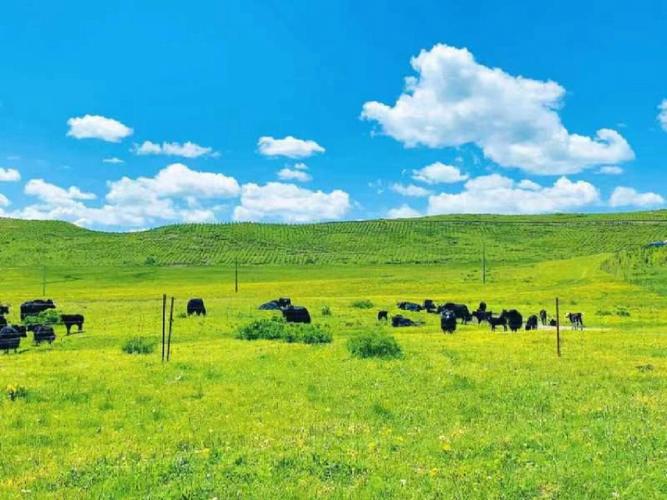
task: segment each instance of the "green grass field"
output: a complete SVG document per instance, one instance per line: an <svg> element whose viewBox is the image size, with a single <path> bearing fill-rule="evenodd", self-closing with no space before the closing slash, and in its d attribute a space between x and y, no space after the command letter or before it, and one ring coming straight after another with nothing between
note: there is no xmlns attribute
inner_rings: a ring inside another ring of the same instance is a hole
<svg viewBox="0 0 667 500"><path fill-rule="evenodd" d="M62 312L86 314L86 332L67 337L61 325L54 345L34 346L24 339L19 354L0 355L0 498L309 498L317 496L353 498L666 498L667 485L667 250L642 251L641 245L667 237L667 214L657 212L623 215L515 217L456 217L415 221L348 223L288 227L259 225L179 226L132 234L98 234L61 223L0 220L1 302L13 305L9 319L16 321L21 301L41 297L44 275L47 296L54 299ZM442 335L436 314L406 313L426 325L397 331L374 320L377 309L395 310L397 300L464 302L472 306L484 299L493 311L515 306L526 315L544 307L552 313L557 295L563 311L583 311L586 331L562 330L562 358L556 357L555 330L491 334L487 326L460 326L454 335ZM236 328L275 313L256 310L259 303L284 295L309 308L314 322L334 334L332 344L310 345L235 339ZM161 364L159 344L151 355L126 354L121 346L133 336L159 342L162 293L177 297L171 363ZM345 344L353 335L379 329L396 336L404 355L394 360L352 358ZM181 317L188 297L203 296L210 314L205 318ZM240 291L234 294L234 260L240 261ZM487 259L487 281L481 282L482 247ZM352 306L360 299L373 302L372 310ZM24 389L13 401L8 395L16 385Z"/></svg>

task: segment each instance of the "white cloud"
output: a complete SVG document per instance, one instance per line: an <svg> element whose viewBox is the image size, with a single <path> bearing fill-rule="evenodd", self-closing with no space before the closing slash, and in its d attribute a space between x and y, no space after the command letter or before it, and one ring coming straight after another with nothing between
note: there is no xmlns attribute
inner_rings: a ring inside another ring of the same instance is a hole
<svg viewBox="0 0 667 500"><path fill-rule="evenodd" d="M261 155L268 156L282 156L292 158L305 158L317 153L322 153L326 150L313 140L306 140L298 139L292 136L288 136L282 139L278 139L268 136L262 136L258 141L258 148Z"/></svg>
<svg viewBox="0 0 667 500"><path fill-rule="evenodd" d="M667 99L663 99L658 108L659 109L658 120L663 130L667 132Z"/></svg>
<svg viewBox="0 0 667 500"><path fill-rule="evenodd" d="M133 130L117 120L97 115L92 115L86 114L86 116L69 118L67 122L69 129L66 135L79 139L87 139L89 138L98 139L109 142L118 142L132 134Z"/></svg>
<svg viewBox="0 0 667 500"><path fill-rule="evenodd" d="M134 144L133 152L138 155L155 155L178 156L186 158L195 158L203 156L219 156L211 147L204 147L189 141L183 143L171 142L164 142L160 144L149 141L145 141L140 145Z"/></svg>
<svg viewBox="0 0 667 500"><path fill-rule="evenodd" d="M565 91L560 85L552 81L545 82L511 75L498 68L492 68L479 64L468 50L437 44L430 50L424 50L410 61L418 76L407 78L404 92L392 107L374 100L363 105L362 118L377 121L383 132L409 147L421 145L437 148L475 144L482 149L486 157L505 167L517 167L534 174L560 174L575 173L594 165L618 163L634 158L634 153L625 139L616 131L604 128L597 131L594 137L569 133L562 123L558 113Z"/></svg>
<svg viewBox="0 0 667 500"><path fill-rule="evenodd" d="M619 186L615 188L610 198L609 203L611 207L632 206L641 207L645 207L661 205L664 203L664 198L659 194L651 192L640 193L632 188Z"/></svg>
<svg viewBox="0 0 667 500"><path fill-rule="evenodd" d="M235 179L218 173L194 171L181 164L172 164L161 170L153 177L141 177L134 179L124 177L116 181L109 182L104 204L99 207L91 207L82 202L94 199L95 195L91 193L86 193L75 187L65 189L36 178L28 182L25 189L25 193L36 198L40 201L12 214L12 216L35 219L54 219L67 220L83 226L110 226L145 227L156 223L175 222L214 222L217 206L201 206L202 201L237 197L240 192L240 187Z"/></svg>
<svg viewBox="0 0 667 500"><path fill-rule="evenodd" d="M412 178L429 184L446 183L454 183L463 181L467 179L468 175L462 173L458 167L444 164L440 162L436 162L420 169L411 171L413 172Z"/></svg>
<svg viewBox="0 0 667 500"><path fill-rule="evenodd" d="M302 162L298 162L293 165L293 168L299 170L308 170L308 166L304 163Z"/></svg>
<svg viewBox="0 0 667 500"><path fill-rule="evenodd" d="M623 173L623 169L621 167L613 165L605 165L607 166L602 166L598 171L598 173L608 175L619 175Z"/></svg>
<svg viewBox="0 0 667 500"><path fill-rule="evenodd" d="M454 194L444 193L429 197L428 213L432 215L452 213L484 213L527 214L557 212L578 209L599 202L599 191L591 184L584 181L571 181L565 177L561 177L550 187L544 187L530 181L516 184L512 179L496 174L471 179L466 183L463 191Z"/></svg>
<svg viewBox="0 0 667 500"><path fill-rule="evenodd" d="M11 168L0 168L0 182L15 182L20 180L21 176L18 170Z"/></svg>
<svg viewBox="0 0 667 500"><path fill-rule="evenodd" d="M405 204L397 208L390 209L387 214L387 218L392 219L413 218L423 216L420 212Z"/></svg>
<svg viewBox="0 0 667 500"><path fill-rule="evenodd" d="M0 193L0 207L6 207L10 205L10 201L7 197ZM0 212L1 215L3 213L1 209Z"/></svg>
<svg viewBox="0 0 667 500"><path fill-rule="evenodd" d="M429 190L422 187L411 184L407 185L399 184L400 183L395 183L389 188L393 191L403 196L414 197L424 197L428 196L433 193Z"/></svg>
<svg viewBox="0 0 667 500"><path fill-rule="evenodd" d="M283 168L278 173L279 179L284 180L293 180L301 182L308 182L312 180L312 176L305 171L301 169L297 169Z"/></svg>
<svg viewBox="0 0 667 500"><path fill-rule="evenodd" d="M103 161L103 163L112 164L121 164L125 163L125 161L119 158L115 157L111 157L109 158L105 158L101 161Z"/></svg>
<svg viewBox="0 0 667 500"><path fill-rule="evenodd" d="M335 220L343 218L348 212L351 206L349 196L345 191L335 190L329 193L305 189L292 184L271 182L262 186L252 183L243 185L240 203L234 210L233 216L234 220L243 221L275 220L283 222L296 223L312 222L322 220Z"/></svg>

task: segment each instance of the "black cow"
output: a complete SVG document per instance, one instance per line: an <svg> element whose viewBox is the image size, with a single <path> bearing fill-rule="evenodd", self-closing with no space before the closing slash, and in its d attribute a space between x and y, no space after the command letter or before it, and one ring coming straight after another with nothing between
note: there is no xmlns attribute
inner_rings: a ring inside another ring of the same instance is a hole
<svg viewBox="0 0 667 500"><path fill-rule="evenodd" d="M433 313L437 312L437 306L433 300L429 299L425 299L423 304L423 308L429 313Z"/></svg>
<svg viewBox="0 0 667 500"><path fill-rule="evenodd" d="M198 316L202 315L206 316L207 312L204 303L203 299L199 298L190 298L187 304L187 315L189 316L195 314Z"/></svg>
<svg viewBox="0 0 667 500"><path fill-rule="evenodd" d="M61 314L60 318L65 327L66 327L67 335L70 335L72 326L77 326L78 332L82 331L85 319L83 315L79 314Z"/></svg>
<svg viewBox="0 0 667 500"><path fill-rule="evenodd" d="M539 311L539 314L540 320L543 326L546 326L547 322L547 311L543 309Z"/></svg>
<svg viewBox="0 0 667 500"><path fill-rule="evenodd" d="M584 328L583 320L583 316L581 312L576 312L578 313L568 313L566 316L569 320L571 324L573 329L577 330L583 330Z"/></svg>
<svg viewBox="0 0 667 500"><path fill-rule="evenodd" d="M382 320L387 321L388 319L388 311L384 310L380 310L377 314L377 320L380 321Z"/></svg>
<svg viewBox="0 0 667 500"><path fill-rule="evenodd" d="M530 315L527 320L525 327L526 331L535 330L539 329L538 328L538 316L536 315Z"/></svg>
<svg viewBox="0 0 667 500"><path fill-rule="evenodd" d="M453 312L457 319L461 320L462 324L466 324L473 318L466 304L447 303L439 307L439 312L443 312L446 310Z"/></svg>
<svg viewBox="0 0 667 500"><path fill-rule="evenodd" d="M258 309L263 310L280 310L289 307L291 304L291 299L283 297L284 298L279 298L260 305Z"/></svg>
<svg viewBox="0 0 667 500"><path fill-rule="evenodd" d="M503 311L503 315L507 318L507 322L509 327L512 332L516 332L522 327L523 321L523 316L515 309L507 311Z"/></svg>
<svg viewBox="0 0 667 500"><path fill-rule="evenodd" d="M398 303L397 306L400 309L409 311L414 312L419 312L423 310L423 309L422 305L415 303L403 301Z"/></svg>
<svg viewBox="0 0 667 500"><path fill-rule="evenodd" d="M507 332L507 320L507 319L504 314L504 313L497 317L492 316L492 315L487 317L487 321L489 322L492 331L495 331L497 326L502 326L505 332L506 330Z"/></svg>
<svg viewBox="0 0 667 500"><path fill-rule="evenodd" d="M0 315L0 328L1 328L8 325L7 321L3 315Z"/></svg>
<svg viewBox="0 0 667 500"><path fill-rule="evenodd" d="M10 310L8 305L1 305L0 303L0 315L4 315L9 314Z"/></svg>
<svg viewBox="0 0 667 500"><path fill-rule="evenodd" d="M24 325L11 325L12 328L17 331L20 337L27 337L27 327Z"/></svg>
<svg viewBox="0 0 667 500"><path fill-rule="evenodd" d="M446 310L441 313L440 324L443 333L447 333L452 334L456 329L457 324L457 320L456 316L453 311Z"/></svg>
<svg viewBox="0 0 667 500"><path fill-rule="evenodd" d="M485 312L487 309L487 304L483 301L479 303L478 311L480 311Z"/></svg>
<svg viewBox="0 0 667 500"><path fill-rule="evenodd" d="M20 317L22 321L29 316L35 316L44 311L50 309L56 309L54 302L50 299L45 300L38 299L26 302L20 305Z"/></svg>
<svg viewBox="0 0 667 500"><path fill-rule="evenodd" d="M472 313L472 316L476 318L478 323L479 324L480 324L484 321L488 322L490 317L492 317L492 313L491 311L481 310L478 309Z"/></svg>
<svg viewBox="0 0 667 500"><path fill-rule="evenodd" d="M555 327L559 324L558 323L556 319L550 319L548 323L550 327Z"/></svg>
<svg viewBox="0 0 667 500"><path fill-rule="evenodd" d="M17 330L10 326L5 326L0 329L0 349L7 353L11 350L17 351L20 345L20 340L21 335Z"/></svg>
<svg viewBox="0 0 667 500"><path fill-rule="evenodd" d="M53 327L48 325L38 325L34 330L34 341L37 345L43 342L47 342L50 344L55 340L56 336Z"/></svg>
<svg viewBox="0 0 667 500"><path fill-rule="evenodd" d="M293 323L311 323L311 319L310 315L308 311L305 307L299 306L290 305L290 306L283 308L282 311L283 316L286 322Z"/></svg>
<svg viewBox="0 0 667 500"><path fill-rule="evenodd" d="M391 318L392 327L407 327L418 326L418 323L412 320L401 315L396 315Z"/></svg>

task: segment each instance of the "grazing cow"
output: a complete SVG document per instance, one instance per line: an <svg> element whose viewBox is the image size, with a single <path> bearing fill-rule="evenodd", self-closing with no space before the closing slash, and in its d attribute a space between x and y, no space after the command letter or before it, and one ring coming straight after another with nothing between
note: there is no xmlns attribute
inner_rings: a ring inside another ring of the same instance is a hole
<svg viewBox="0 0 667 500"><path fill-rule="evenodd" d="M418 326L418 324L414 321L401 315L396 315L391 318L392 326L393 327L405 327Z"/></svg>
<svg viewBox="0 0 667 500"><path fill-rule="evenodd" d="M543 309L539 311L539 314L540 320L543 326L546 326L547 322L547 311Z"/></svg>
<svg viewBox="0 0 667 500"><path fill-rule="evenodd" d="M268 302L263 304L259 306L258 310L280 310L289 307L291 304L291 299L283 297Z"/></svg>
<svg viewBox="0 0 667 500"><path fill-rule="evenodd" d="M291 306L282 308L282 313L284 318L286 322L291 323L311 323L311 318L307 308L300 306L289 305Z"/></svg>
<svg viewBox="0 0 667 500"><path fill-rule="evenodd" d="M83 315L79 314L62 314L60 317L62 322L66 328L67 335L70 335L72 326L77 326L78 332L82 332L84 321L85 319Z"/></svg>
<svg viewBox="0 0 667 500"><path fill-rule="evenodd" d="M0 305L0 315L4 315L9 314L10 310L8 305Z"/></svg>
<svg viewBox="0 0 667 500"><path fill-rule="evenodd" d="M473 312L471 315L477 319L478 324L480 324L484 321L488 322L490 317L492 317L492 313L491 311L481 310L477 309L479 310Z"/></svg>
<svg viewBox="0 0 667 500"><path fill-rule="evenodd" d="M504 314L504 313L497 317L493 317L492 315L487 317L487 321L489 322L492 331L495 331L497 326L502 326L505 332L506 330L507 332L507 319Z"/></svg>
<svg viewBox="0 0 667 500"><path fill-rule="evenodd" d="M400 309L413 312L419 312L423 310L423 309L422 305L415 303L403 301L398 303L397 306Z"/></svg>
<svg viewBox="0 0 667 500"><path fill-rule="evenodd" d="M34 330L34 341L37 345L43 342L47 342L50 344L55 340L56 336L53 327L48 325L37 325Z"/></svg>
<svg viewBox="0 0 667 500"><path fill-rule="evenodd" d="M457 324L457 320L456 316L453 311L446 310L441 313L440 323L443 333L447 333L452 334L456 329Z"/></svg>
<svg viewBox="0 0 667 500"><path fill-rule="evenodd" d="M527 320L526 323L525 327L526 331L535 330L539 329L538 328L538 316L536 315L530 315Z"/></svg>
<svg viewBox="0 0 667 500"><path fill-rule="evenodd" d="M423 304L423 308L429 313L433 313L437 312L437 306L433 300L429 299L425 299Z"/></svg>
<svg viewBox="0 0 667 500"><path fill-rule="evenodd" d="M11 350L17 351L20 345L20 340L21 335L17 330L10 326L5 326L0 329L0 349L7 353Z"/></svg>
<svg viewBox="0 0 667 500"><path fill-rule="evenodd" d="M0 315L0 328L1 328L8 325L7 321L3 315Z"/></svg>
<svg viewBox="0 0 667 500"><path fill-rule="evenodd" d="M583 316L581 312L576 312L578 313L568 313L566 317L567 317L571 324L573 329L577 330L583 330L584 328L583 320Z"/></svg>
<svg viewBox="0 0 667 500"><path fill-rule="evenodd" d="M54 303L51 299L46 300L36 299L38 300L29 301L21 304L20 309L20 317L22 321L29 316L35 316L44 311L50 309L55 309L56 307Z"/></svg>
<svg viewBox="0 0 667 500"><path fill-rule="evenodd" d="M380 310L377 314L377 320L379 321L383 321L381 320L387 321L388 319L388 311L384 310Z"/></svg>
<svg viewBox="0 0 667 500"><path fill-rule="evenodd" d="M523 316L515 309L507 311L503 311L503 313L507 319L508 326L512 332L516 332L522 327L523 321Z"/></svg>
<svg viewBox="0 0 667 500"><path fill-rule="evenodd" d="M478 311L480 311L485 312L487 308L487 304L483 301L479 303Z"/></svg>
<svg viewBox="0 0 667 500"><path fill-rule="evenodd" d="M447 303L439 307L439 312L443 312L446 310L452 311L456 317L456 318L461 320L462 324L466 324L473 318L466 304L461 304Z"/></svg>
<svg viewBox="0 0 667 500"><path fill-rule="evenodd" d="M204 303L203 299L199 298L190 298L187 304L187 315L190 316L194 314L198 316L202 315L206 316L207 312Z"/></svg>
<svg viewBox="0 0 667 500"><path fill-rule="evenodd" d="M558 323L556 319L550 319L548 323L550 327L555 327L559 324Z"/></svg>
<svg viewBox="0 0 667 500"><path fill-rule="evenodd" d="M12 328L17 331L20 337L27 337L27 327L24 325L11 325Z"/></svg>

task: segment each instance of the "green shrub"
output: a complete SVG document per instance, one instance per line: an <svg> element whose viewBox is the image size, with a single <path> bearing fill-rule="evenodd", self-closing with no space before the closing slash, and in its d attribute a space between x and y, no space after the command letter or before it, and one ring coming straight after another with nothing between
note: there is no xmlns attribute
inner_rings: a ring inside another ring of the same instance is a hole
<svg viewBox="0 0 667 500"><path fill-rule="evenodd" d="M332 340L332 335L321 327L317 325L307 324L297 324L287 323L278 318L274 318L254 321L239 328L236 333L237 338L245 340L256 340L260 339L269 340L280 340L289 343L298 343L313 344L330 343Z"/></svg>
<svg viewBox="0 0 667 500"><path fill-rule="evenodd" d="M22 323L27 326L32 325L54 325L60 323L60 312L54 309L47 309L35 315L26 316L23 320Z"/></svg>
<svg viewBox="0 0 667 500"><path fill-rule="evenodd" d="M5 388L5 392L7 396L10 401L17 401L15 400L26 398L28 394L28 392L26 388L22 386L18 385L10 384Z"/></svg>
<svg viewBox="0 0 667 500"><path fill-rule="evenodd" d="M153 352L156 344L154 341L141 337L134 337L127 340L122 347L123 351L129 354L149 354Z"/></svg>
<svg viewBox="0 0 667 500"><path fill-rule="evenodd" d="M370 309L374 307L374 305L370 300L366 299L360 299L362 300L357 300L353 302L352 302L351 306L355 308L364 309Z"/></svg>
<svg viewBox="0 0 667 500"><path fill-rule="evenodd" d="M350 352L354 357L365 358L376 357L386 359L402 357L402 349L393 336L379 332L369 332L354 336L348 340L347 347Z"/></svg>
<svg viewBox="0 0 667 500"><path fill-rule="evenodd" d="M321 315L324 316L331 316L331 310L329 306L328 305L324 305L321 309Z"/></svg>

